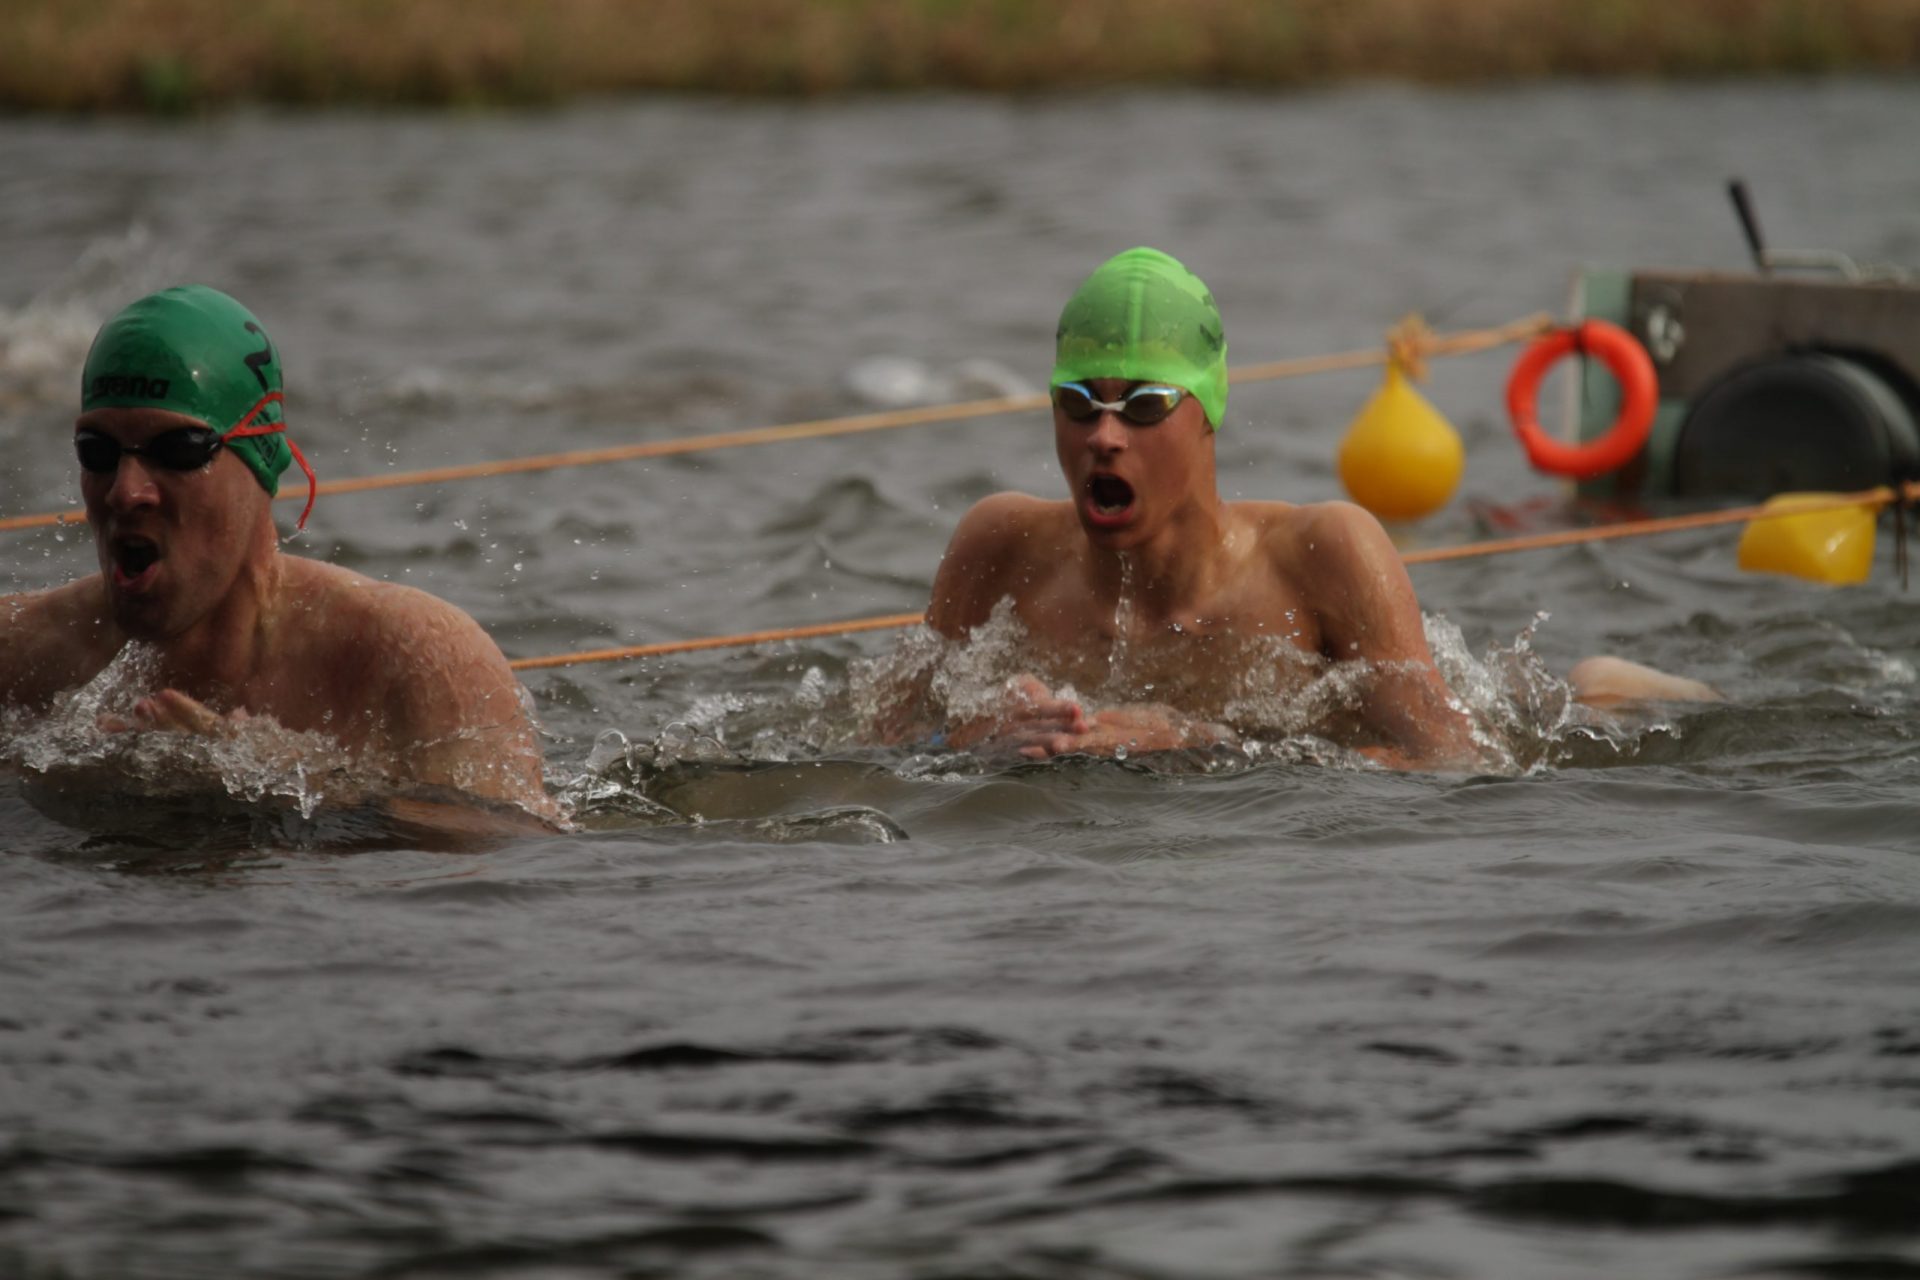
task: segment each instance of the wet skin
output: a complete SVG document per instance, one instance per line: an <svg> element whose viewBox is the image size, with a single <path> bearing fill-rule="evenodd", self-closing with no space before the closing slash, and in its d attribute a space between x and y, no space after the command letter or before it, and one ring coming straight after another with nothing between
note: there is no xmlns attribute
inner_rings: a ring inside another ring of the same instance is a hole
<svg viewBox="0 0 1920 1280"><path fill-rule="evenodd" d="M434 596L279 551L269 497L240 458L222 448L204 468L177 472L126 453L112 473L81 472L82 490L101 573L47 591L0 599L0 704L44 711L57 695L94 679L130 641L145 642L157 656L158 688L136 705L132 719L104 722L102 728L226 733L247 717L269 716L286 729L324 734L395 782L441 785L550 816L555 811L540 782L540 753L515 680L495 644L468 615ZM133 446L197 421L161 410L102 409L83 415L75 424Z"/></svg>
<svg viewBox="0 0 1920 1280"><path fill-rule="evenodd" d="M1071 751L1158 750L1217 742L1227 731L1195 717L1218 706L1236 673L1218 651L1280 636L1308 659L1374 664L1358 705L1357 745L1385 763L1423 767L1469 766L1477 760L1466 715L1454 706L1425 641L1420 608L1402 562L1376 519L1352 504L1226 503L1217 495L1214 436L1200 405L1189 396L1161 423L1142 427L1108 411L1082 422L1054 410L1056 451L1071 497L1055 502L1007 492L984 499L963 517L936 575L928 617L934 629L957 639L984 622L1004 598L1044 655L1047 677L1094 689L1106 679L1124 577L1131 602L1128 678L1136 686L1178 690L1181 705L1133 704L1096 712L1054 695L1037 675L1014 681L999 713L947 729L953 745L998 747L1037 757ZM1098 398L1118 401L1137 383L1105 378L1089 384ZM1309 662L1283 676L1298 681Z"/></svg>

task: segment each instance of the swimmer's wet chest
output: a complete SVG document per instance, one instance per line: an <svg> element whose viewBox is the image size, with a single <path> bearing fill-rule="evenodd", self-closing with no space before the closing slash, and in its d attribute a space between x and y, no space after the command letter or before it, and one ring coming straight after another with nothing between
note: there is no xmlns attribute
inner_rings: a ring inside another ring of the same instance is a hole
<svg viewBox="0 0 1920 1280"><path fill-rule="evenodd" d="M1090 589L1083 576L1070 571L1056 573L1016 600L1016 611L1029 633L1059 647L1109 646L1118 641L1167 649L1173 654L1218 650L1280 639L1309 654L1320 653L1322 641L1318 616L1300 593L1266 573L1242 572L1203 598L1170 608L1156 605L1149 598L1106 595Z"/></svg>
<svg viewBox="0 0 1920 1280"><path fill-rule="evenodd" d="M244 708L251 716L268 715L289 731L322 733L349 750L358 751L383 745L387 715L385 680L374 655L377 647L359 632L288 628L270 657L236 681L217 681L202 691L186 690L223 712Z"/></svg>
<svg viewBox="0 0 1920 1280"><path fill-rule="evenodd" d="M1319 627L1306 610L1291 602L1279 602L1280 608L1208 613L1185 611L1167 615L1111 607L1049 610L1042 601L1029 601L1037 608L1020 610L1043 667L1054 677L1088 690L1110 687L1134 697L1151 693L1153 700L1200 703L1253 675L1262 684L1303 684L1320 665Z"/></svg>

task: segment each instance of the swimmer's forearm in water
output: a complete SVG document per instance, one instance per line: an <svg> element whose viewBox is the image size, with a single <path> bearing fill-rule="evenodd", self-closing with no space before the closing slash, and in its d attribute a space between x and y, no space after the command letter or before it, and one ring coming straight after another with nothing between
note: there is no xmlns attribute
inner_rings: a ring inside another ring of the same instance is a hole
<svg viewBox="0 0 1920 1280"><path fill-rule="evenodd" d="M991 711L949 725L944 732L944 744L956 749L1010 752L1036 760L1064 754L1112 755L1210 747L1235 740L1230 729L1200 721L1163 704L1130 704L1090 711L1076 698L1053 692L1038 677L1028 674L1008 681L1003 702Z"/></svg>
<svg viewBox="0 0 1920 1280"><path fill-rule="evenodd" d="M1459 705L1431 663L1417 663L1409 670L1380 669L1371 673L1362 705L1362 723L1377 741L1359 748L1361 754L1384 766L1402 769L1473 769L1485 764L1484 755L1474 739L1471 719Z"/></svg>
<svg viewBox="0 0 1920 1280"><path fill-rule="evenodd" d="M251 717L244 708L223 715L178 690L166 689L136 701L129 718L116 715L102 715L97 724L102 731L113 733L141 730L183 732L205 736L230 737Z"/></svg>
<svg viewBox="0 0 1920 1280"><path fill-rule="evenodd" d="M556 833L566 830L551 816L536 815L518 804L484 801L467 792L434 788L413 788L403 793L366 798L364 803L389 824L393 833L418 841L424 836L449 845L457 852L476 841L489 842L499 839Z"/></svg>
<svg viewBox="0 0 1920 1280"><path fill-rule="evenodd" d="M1102 710L1091 715L1088 729L1077 733L1044 733L1026 735L1012 744L1028 759L1043 759L1062 754L1082 754L1108 756L1206 748L1234 743L1236 736L1225 726L1198 721L1162 704L1134 704Z"/></svg>

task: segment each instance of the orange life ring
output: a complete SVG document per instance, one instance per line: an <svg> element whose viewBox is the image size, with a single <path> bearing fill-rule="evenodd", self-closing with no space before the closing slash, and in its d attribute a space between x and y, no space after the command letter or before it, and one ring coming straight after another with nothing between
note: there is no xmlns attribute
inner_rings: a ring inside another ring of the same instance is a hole
<svg viewBox="0 0 1920 1280"><path fill-rule="evenodd" d="M1535 340L1517 359L1507 386L1507 405L1514 429L1534 468L1578 479L1593 478L1619 469L1641 449L1649 433L1659 400L1657 378L1650 356L1632 334L1608 321L1589 319L1572 328L1557 330ZM1538 389L1545 372L1556 360L1576 350L1599 357L1621 388L1621 409L1607 432L1593 441L1575 445L1549 437L1537 420Z"/></svg>

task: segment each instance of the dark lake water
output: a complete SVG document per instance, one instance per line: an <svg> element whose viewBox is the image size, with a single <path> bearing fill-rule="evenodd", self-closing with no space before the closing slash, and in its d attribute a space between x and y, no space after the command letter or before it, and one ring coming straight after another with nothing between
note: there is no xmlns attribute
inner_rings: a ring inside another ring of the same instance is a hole
<svg viewBox="0 0 1920 1280"><path fill-rule="evenodd" d="M1034 1277L1891 1277L1920 1275L1920 749L1913 727L1919 619L1885 545L1872 583L1839 591L1739 572L1730 530L1416 569L1422 601L1470 674L1609 651L1716 683L1729 702L1590 723L1506 695L1516 767L1473 777L1383 774L1291 741L1248 759L1006 766L863 746L845 702L850 669L895 643L880 634L530 675L555 787L576 805L582 831L450 854L356 814L268 799L61 789L0 772L0 1276L53 1277ZM1560 307L1578 265L1743 267L1723 181L1745 176L1775 244L1920 262L1920 87L1847 82L997 100L917 97L810 106L662 100L519 115L238 114L195 123L0 121L0 516L70 504L72 388L92 329L133 295L185 278L231 289L267 321L287 359L294 429L324 479L674 436L1042 384L1059 303L1098 260L1139 242L1177 253L1214 286L1238 363L1370 346L1407 311L1456 329ZM1029 414L869 436L324 500L293 549L438 592L475 614L513 657L919 609L954 519L989 491L1056 492L1048 426ZM1377 375L1361 372L1236 389L1219 455L1229 497L1335 497L1334 446ZM1557 488L1526 469L1498 411L1511 352L1441 363L1426 390L1468 440L1463 498L1403 537L1413 547L1485 537L1469 498L1556 516ZM39 588L90 569L83 534L0 534L0 592Z"/></svg>

